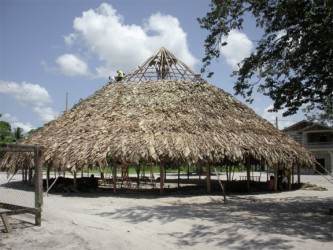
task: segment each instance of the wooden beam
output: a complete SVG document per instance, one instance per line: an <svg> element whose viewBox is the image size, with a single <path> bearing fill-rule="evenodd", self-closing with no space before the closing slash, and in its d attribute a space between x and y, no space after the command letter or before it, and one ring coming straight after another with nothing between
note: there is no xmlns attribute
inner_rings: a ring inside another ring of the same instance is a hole
<svg viewBox="0 0 333 250"><path fill-rule="evenodd" d="M300 172L300 167L298 164L297 168L297 172L298 182L299 185L301 183Z"/></svg>
<svg viewBox="0 0 333 250"><path fill-rule="evenodd" d="M2 216L1 217L4 225L7 232L8 233L9 233L13 230L12 229L8 220L8 218L6 214L4 213L0 215Z"/></svg>
<svg viewBox="0 0 333 250"><path fill-rule="evenodd" d="M160 166L160 192L161 196L163 194L164 184L164 164L161 163Z"/></svg>
<svg viewBox="0 0 333 250"><path fill-rule="evenodd" d="M113 174L112 172L113 180L113 192L116 193L116 187L117 175L116 177L117 173L117 164L115 160L113 163L113 168L112 170Z"/></svg>
<svg viewBox="0 0 333 250"><path fill-rule="evenodd" d="M3 212L0 212L0 214L13 215L21 214L25 213L34 214L39 211L37 210L39 209L31 208L21 208L23 209L7 210Z"/></svg>
<svg viewBox="0 0 333 250"><path fill-rule="evenodd" d="M274 191L277 191L278 189L278 167L274 167Z"/></svg>
<svg viewBox="0 0 333 250"><path fill-rule="evenodd" d="M73 185L75 190L77 190L77 174L76 169L73 174L74 178L73 179Z"/></svg>
<svg viewBox="0 0 333 250"><path fill-rule="evenodd" d="M37 209L35 213L35 223L37 226L41 226L41 210L43 203L43 186L42 167L42 151L40 147L36 147L34 151L34 155L35 173L35 208Z"/></svg>
<svg viewBox="0 0 333 250"><path fill-rule="evenodd" d="M178 163L178 190L180 187L180 166Z"/></svg>
<svg viewBox="0 0 333 250"><path fill-rule="evenodd" d="M247 191L250 192L250 188L251 172L251 163L247 160L245 164L246 164L247 176L247 184L246 182Z"/></svg>
<svg viewBox="0 0 333 250"><path fill-rule="evenodd" d="M0 144L0 151L13 152L34 152L36 148L41 148L41 146L36 144L37 145L31 145L13 144Z"/></svg>
<svg viewBox="0 0 333 250"><path fill-rule="evenodd" d="M211 193L211 180L210 167L209 163L206 163L206 179L207 189L207 193Z"/></svg>

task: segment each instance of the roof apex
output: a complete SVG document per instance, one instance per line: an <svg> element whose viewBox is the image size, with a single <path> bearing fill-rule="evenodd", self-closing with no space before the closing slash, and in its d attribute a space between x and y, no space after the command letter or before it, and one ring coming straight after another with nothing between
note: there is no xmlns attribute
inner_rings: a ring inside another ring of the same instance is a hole
<svg viewBox="0 0 333 250"><path fill-rule="evenodd" d="M206 82L200 75L195 73L192 69L176 57L169 51L162 46L159 51L152 56L141 65L137 67L134 71L126 75L122 82L139 82L153 80L186 80L194 82Z"/></svg>

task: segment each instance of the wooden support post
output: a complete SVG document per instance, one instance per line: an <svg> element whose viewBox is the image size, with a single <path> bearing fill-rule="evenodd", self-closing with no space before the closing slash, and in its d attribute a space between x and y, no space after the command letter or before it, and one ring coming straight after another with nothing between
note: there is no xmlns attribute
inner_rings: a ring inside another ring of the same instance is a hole
<svg viewBox="0 0 333 250"><path fill-rule="evenodd" d="M164 164L160 164L160 192L161 196L163 194L164 184Z"/></svg>
<svg viewBox="0 0 333 250"><path fill-rule="evenodd" d="M180 188L180 165L178 165L178 188Z"/></svg>
<svg viewBox="0 0 333 250"><path fill-rule="evenodd" d="M290 192L291 188L291 177L292 167L291 167L285 172L287 175L288 183L286 184L288 184L287 188Z"/></svg>
<svg viewBox="0 0 333 250"><path fill-rule="evenodd" d="M41 213L43 202L43 189L42 162L42 151L39 146L36 146L34 152L35 175L35 206L36 210L35 215L35 223L37 226L41 226Z"/></svg>
<svg viewBox="0 0 333 250"><path fill-rule="evenodd" d="M22 177L22 182L24 182L24 166L22 166L22 173L21 171Z"/></svg>
<svg viewBox="0 0 333 250"><path fill-rule="evenodd" d="M248 161L246 161L245 165L246 163L247 176L247 180L246 187L248 192L250 192L250 188L251 172L251 163Z"/></svg>
<svg viewBox="0 0 333 250"><path fill-rule="evenodd" d="M300 167L298 164L297 169L298 183L299 185L301 183L300 174Z"/></svg>
<svg viewBox="0 0 333 250"><path fill-rule="evenodd" d="M33 179L32 181L33 173L33 169L29 167L28 172L28 180L29 184L33 184Z"/></svg>
<svg viewBox="0 0 333 250"><path fill-rule="evenodd" d="M28 167L26 165L24 168L24 182L27 182L28 171Z"/></svg>
<svg viewBox="0 0 333 250"><path fill-rule="evenodd" d="M278 189L278 168L276 165L274 168L274 191L277 191Z"/></svg>
<svg viewBox="0 0 333 250"><path fill-rule="evenodd" d="M112 168L113 174L112 173L113 178L113 192L116 193L116 189L117 175L117 165L115 161L114 160L113 166L113 170Z"/></svg>
<svg viewBox="0 0 333 250"><path fill-rule="evenodd" d="M8 220L8 218L6 214L4 213L5 214L1 214L1 217L5 228L7 232L7 233L11 233L12 229Z"/></svg>
<svg viewBox="0 0 333 250"><path fill-rule="evenodd" d="M197 167L199 174L198 172L199 176L199 180L201 180L202 168L202 167L201 163L198 163Z"/></svg>
<svg viewBox="0 0 333 250"><path fill-rule="evenodd" d="M48 190L49 189L49 185L50 173L50 166L48 163L47 167L46 178L46 185L47 185L46 189Z"/></svg>
<svg viewBox="0 0 333 250"><path fill-rule="evenodd" d="M294 166L293 164L291 171L292 184L294 184Z"/></svg>
<svg viewBox="0 0 333 250"><path fill-rule="evenodd" d="M73 174L74 175L73 184L75 190L77 190L77 174L76 169Z"/></svg>
<svg viewBox="0 0 333 250"><path fill-rule="evenodd" d="M207 193L211 193L211 178L210 167L209 163L206 163L206 177L207 189Z"/></svg>

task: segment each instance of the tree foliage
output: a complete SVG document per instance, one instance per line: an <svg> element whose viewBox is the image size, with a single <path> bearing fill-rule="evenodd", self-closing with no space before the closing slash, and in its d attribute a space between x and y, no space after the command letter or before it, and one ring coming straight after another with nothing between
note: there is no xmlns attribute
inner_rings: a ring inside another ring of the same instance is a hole
<svg viewBox="0 0 333 250"><path fill-rule="evenodd" d="M2 121L0 121L0 143L11 143L15 140L14 139L13 135L11 131L11 126L8 122Z"/></svg>
<svg viewBox="0 0 333 250"><path fill-rule="evenodd" d="M17 142L25 138L25 134L23 133L23 129L19 127L13 129L13 132L11 127L10 123L9 123L5 121L0 121L0 143L12 143ZM2 116L0 113L0 117Z"/></svg>
<svg viewBox="0 0 333 250"><path fill-rule="evenodd" d="M227 36L232 29L242 29L245 15L251 14L255 19L257 27L263 29L264 33L260 39L254 52L239 64L239 69L232 74L237 77L234 87L235 94L243 96L247 101L252 102L252 92L256 90L271 98L274 103L272 111L286 109L284 116L295 114L300 109L311 111L316 110L323 113L332 113L333 85L333 0L225 0L213 0L210 5L211 9L204 18L198 18L201 27L208 30L209 34L205 41L205 54L202 71L204 73L214 58L218 58L222 48L227 44L222 42L223 38Z"/></svg>

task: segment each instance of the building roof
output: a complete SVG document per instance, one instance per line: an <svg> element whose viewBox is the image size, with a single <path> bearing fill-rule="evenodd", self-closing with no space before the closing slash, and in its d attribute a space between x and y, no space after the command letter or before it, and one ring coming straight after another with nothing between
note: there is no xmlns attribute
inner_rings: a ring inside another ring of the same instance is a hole
<svg viewBox="0 0 333 250"><path fill-rule="evenodd" d="M325 131L329 130L333 131L333 127L328 126L318 123L313 122L311 121L303 120L301 121L296 123L290 126L283 129L282 131L285 132L292 132L301 133L307 131Z"/></svg>
<svg viewBox="0 0 333 250"><path fill-rule="evenodd" d="M38 130L21 143L26 144L39 144L44 148L43 161L56 168L76 170L86 166L106 166L109 161L125 161L131 164L138 164L148 162L181 164L186 163L191 164L206 163L210 164L241 163L251 160L256 160L274 167L297 165L311 167L315 163L312 154L302 147L290 137L280 132L270 123L259 116L251 109L237 100L229 94L198 77L192 78L185 73L179 75L175 73L169 76L170 70L160 79L149 79L145 76L152 61L156 62L153 56L143 67L131 73L124 81L106 85L91 96L79 103L59 117ZM32 156L28 154L21 154L15 157L8 153L3 163L8 166L25 162L33 162ZM174 58L167 57L163 60L168 64L161 67L167 67ZM160 54L164 53L165 49L161 49ZM186 73L189 68L185 67Z"/></svg>

